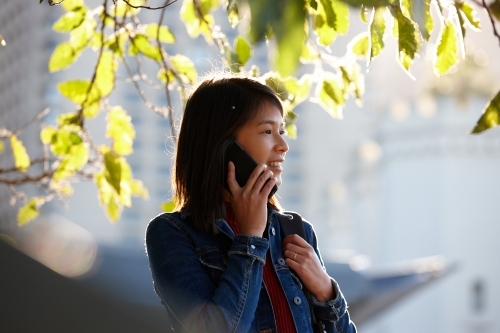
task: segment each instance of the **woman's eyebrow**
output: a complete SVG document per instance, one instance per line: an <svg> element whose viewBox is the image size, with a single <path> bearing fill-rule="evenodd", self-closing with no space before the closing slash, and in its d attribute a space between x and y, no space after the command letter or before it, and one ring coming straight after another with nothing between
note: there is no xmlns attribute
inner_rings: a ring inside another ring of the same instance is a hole
<svg viewBox="0 0 500 333"><path fill-rule="evenodd" d="M273 120L263 120L256 125L258 126L263 125L265 124L276 125L283 126L284 125L282 121L278 122Z"/></svg>

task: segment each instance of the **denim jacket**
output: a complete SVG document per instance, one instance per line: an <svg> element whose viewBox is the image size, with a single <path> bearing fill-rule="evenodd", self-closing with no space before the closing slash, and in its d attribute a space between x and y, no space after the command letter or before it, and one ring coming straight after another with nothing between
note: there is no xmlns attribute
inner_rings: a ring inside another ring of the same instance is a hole
<svg viewBox="0 0 500 333"><path fill-rule="evenodd" d="M277 217L280 213L270 209L268 215L267 232L268 238L240 235L235 235L226 221L222 219L215 222L219 233L215 235L197 231L187 213L164 213L151 220L146 232L146 246L155 290L167 310L174 331L198 333L207 332L268 333L277 332L276 325L270 299L263 281L263 267L269 250L273 266L283 289L290 308L297 333L312 333L309 305L303 292L300 280L287 266L283 257L280 225ZM356 333L356 328L350 320L345 299L340 291L336 282L332 279L332 283L337 295L335 299L327 302L319 302L312 296L313 307L316 318L321 320L327 333ZM304 221L304 226L308 243L313 247L323 265L317 246L317 241L313 228L308 222Z"/></svg>

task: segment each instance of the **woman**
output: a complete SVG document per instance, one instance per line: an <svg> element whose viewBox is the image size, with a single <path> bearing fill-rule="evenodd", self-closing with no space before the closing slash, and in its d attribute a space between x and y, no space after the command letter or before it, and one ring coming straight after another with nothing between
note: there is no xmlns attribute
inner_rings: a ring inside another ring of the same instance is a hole
<svg viewBox="0 0 500 333"><path fill-rule="evenodd" d="M275 196L268 197L272 188L281 184L282 165L288 146L284 139L283 107L273 90L252 79L235 77L205 79L194 91L187 102L178 140L172 181L178 212L161 214L151 221L146 232L146 243L155 289L167 309L172 327L176 332L293 332L302 333L313 332L312 316L325 332L357 332L354 324L350 321L345 300L336 283L325 271L317 246L317 240L311 225L304 221L306 241L296 234L281 238L279 218L281 208ZM232 139L238 142L258 164L245 185L241 188L235 178L235 165L230 161L225 175L224 150ZM302 288L309 290L313 315ZM222 187L226 178L229 191Z"/></svg>

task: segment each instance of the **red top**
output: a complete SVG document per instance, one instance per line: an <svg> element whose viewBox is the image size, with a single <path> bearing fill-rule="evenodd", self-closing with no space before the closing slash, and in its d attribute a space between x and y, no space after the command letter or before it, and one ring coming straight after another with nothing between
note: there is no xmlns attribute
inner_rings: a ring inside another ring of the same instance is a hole
<svg viewBox="0 0 500 333"><path fill-rule="evenodd" d="M272 261L270 257L270 252L268 251L266 255L266 260L263 272L263 280L270 298L271 304L273 309L278 333L289 333L296 332L296 330L290 309L287 300L276 273L272 265ZM235 234L240 234L239 226L234 215L230 204L226 203L226 220Z"/></svg>

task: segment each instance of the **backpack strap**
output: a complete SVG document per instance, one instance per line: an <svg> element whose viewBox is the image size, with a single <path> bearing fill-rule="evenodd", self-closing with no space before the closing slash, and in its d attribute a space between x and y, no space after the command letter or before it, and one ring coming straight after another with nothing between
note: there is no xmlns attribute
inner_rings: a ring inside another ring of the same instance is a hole
<svg viewBox="0 0 500 333"><path fill-rule="evenodd" d="M278 214L278 216L282 238L292 234L296 234L303 238L303 239L307 241L305 234L305 231L302 218L298 213L290 211L286 211L282 214ZM320 320L317 320L314 313L311 295L310 291L306 289L302 282L302 290L308 302L309 307L310 311L311 320L311 324L314 332L323 332L323 326Z"/></svg>

